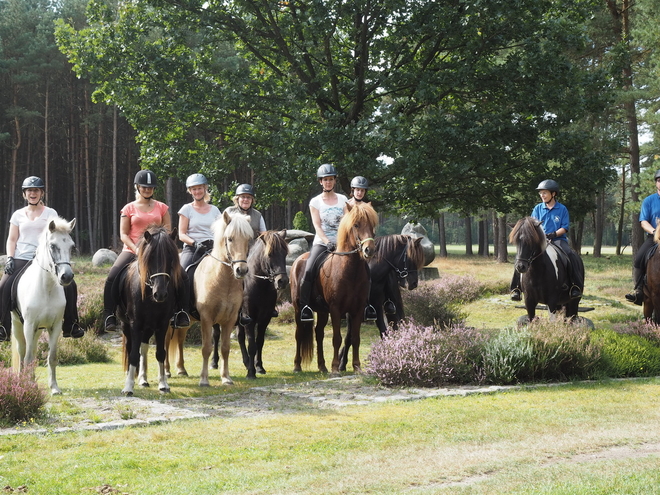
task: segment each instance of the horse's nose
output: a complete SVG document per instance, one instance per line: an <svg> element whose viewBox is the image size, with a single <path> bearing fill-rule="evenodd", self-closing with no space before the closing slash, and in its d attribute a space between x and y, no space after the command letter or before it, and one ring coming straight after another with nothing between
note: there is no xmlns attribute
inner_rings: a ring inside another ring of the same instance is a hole
<svg viewBox="0 0 660 495"><path fill-rule="evenodd" d="M514 266L515 270L519 273L524 273L527 271L528 267L527 263L517 262L516 262Z"/></svg>
<svg viewBox="0 0 660 495"><path fill-rule="evenodd" d="M278 289L282 289L286 287L288 285L289 281L288 277L285 275L276 278L276 288Z"/></svg>
<svg viewBox="0 0 660 495"><path fill-rule="evenodd" d="M167 299L168 293L167 289L154 289L153 292L153 297L154 301L159 303L164 301Z"/></svg>
<svg viewBox="0 0 660 495"><path fill-rule="evenodd" d="M234 267L234 275L236 279L244 279L248 272L248 268L247 263L237 263Z"/></svg>
<svg viewBox="0 0 660 495"><path fill-rule="evenodd" d="M74 278L74 274L72 270L67 265L66 269L61 270L59 274L59 284L64 287L65 287L71 284Z"/></svg>

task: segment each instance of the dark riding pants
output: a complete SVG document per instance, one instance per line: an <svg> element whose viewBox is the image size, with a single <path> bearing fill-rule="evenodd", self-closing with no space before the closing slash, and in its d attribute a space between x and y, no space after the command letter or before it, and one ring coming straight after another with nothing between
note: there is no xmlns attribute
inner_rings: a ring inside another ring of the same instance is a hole
<svg viewBox="0 0 660 495"><path fill-rule="evenodd" d="M633 278L635 291L642 291L644 283L644 278L646 271L647 259L649 252L655 244L652 234L647 234L645 240L639 248L635 256L633 267Z"/></svg>

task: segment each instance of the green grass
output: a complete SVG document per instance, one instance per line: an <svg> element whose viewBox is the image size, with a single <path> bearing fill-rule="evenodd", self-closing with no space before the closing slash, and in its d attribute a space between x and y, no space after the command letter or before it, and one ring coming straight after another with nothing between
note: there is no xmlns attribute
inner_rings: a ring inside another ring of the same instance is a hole
<svg viewBox="0 0 660 495"><path fill-rule="evenodd" d="M73 494L102 492L104 485L127 494L361 494L365 493L462 494L660 494L660 476L657 465L660 448L660 379L614 380L523 389L489 395L475 395L328 409L315 405L267 415L216 417L121 430L57 433L0 437L0 486L26 486L30 494ZM136 390L136 397L161 401L225 394L242 394L252 387L326 378L312 368L300 374L292 374L294 350L293 329L291 325L273 325L265 346L264 361L268 374L248 382L236 341L232 341L230 369L235 386L221 387L218 371L211 371L211 388L197 387L201 362L199 345L185 349L189 377L173 376L169 381L172 393L164 397L154 388ZM91 413L78 405L80 400L119 397L124 378L116 346L110 363L58 367L58 380L64 395L50 399L50 417L67 418L71 425L83 419L91 423L103 421L102 412ZM472 274L489 287L489 295L465 307L470 324L491 328L509 327L523 312L506 295L513 264L499 264L491 260L452 254L449 259L434 261L441 273ZM639 308L622 301L630 285L631 256L595 259L584 256L587 268L585 304L596 309L586 314L600 329L642 317ZM374 325L363 326L361 352L363 363L378 332ZM81 287L102 283L103 273L90 273L80 265L76 277ZM129 418L135 412L128 404L110 411L116 419ZM151 351L150 380L154 383L157 367ZM330 338L326 331L326 357L330 355ZM37 379L45 383L45 369L40 368Z"/></svg>

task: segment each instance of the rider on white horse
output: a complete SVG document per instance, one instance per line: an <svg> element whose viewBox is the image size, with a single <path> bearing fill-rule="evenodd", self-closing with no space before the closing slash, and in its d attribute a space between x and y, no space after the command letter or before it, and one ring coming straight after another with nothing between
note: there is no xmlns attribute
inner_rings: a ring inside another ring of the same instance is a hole
<svg viewBox="0 0 660 495"><path fill-rule="evenodd" d="M27 264L34 258L41 234L51 220L58 218L57 211L44 205L45 185L41 178L32 175L24 180L22 186L23 196L27 203L25 207L14 212L10 219L10 227L6 247L7 260L5 265L4 274L0 280L0 341L9 340L11 335L11 290L14 279ZM77 298L77 288L74 281L65 290L66 304L63 327L63 337L81 338L84 334L84 330L78 325Z"/></svg>

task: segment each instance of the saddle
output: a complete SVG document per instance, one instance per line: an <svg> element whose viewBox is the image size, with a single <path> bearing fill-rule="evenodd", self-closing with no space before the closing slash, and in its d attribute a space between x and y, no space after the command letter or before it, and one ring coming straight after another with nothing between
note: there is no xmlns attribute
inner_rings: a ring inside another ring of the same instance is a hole
<svg viewBox="0 0 660 495"><path fill-rule="evenodd" d="M326 302L321 295L316 289L316 281L321 268L332 252L332 251L326 249L326 250L318 254L312 267L312 291L310 299L310 304L315 311L321 310L325 311L329 311L329 308Z"/></svg>
<svg viewBox="0 0 660 495"><path fill-rule="evenodd" d="M11 292L10 306L9 311L16 311L21 321L21 322L25 322L22 316L18 307L18 298L17 294L18 282L21 278L27 268L32 264L33 260L30 260L24 267L20 269L12 281Z"/></svg>
<svg viewBox="0 0 660 495"><path fill-rule="evenodd" d="M195 253L194 260L185 270L188 275L189 292L190 306L190 315L194 318L198 320L200 319L200 315L196 308L196 301L194 289L194 275L199 264L205 257L209 255L209 251L206 251L198 255L199 251L198 249Z"/></svg>
<svg viewBox="0 0 660 495"><path fill-rule="evenodd" d="M567 270L570 268L571 261L569 257L560 247L556 245L549 241L548 245L553 247L557 255L558 262Z"/></svg>
<svg viewBox="0 0 660 495"><path fill-rule="evenodd" d="M130 263L122 267L121 271L117 275L113 281L113 284L111 288L113 301L117 301L118 307L122 309L122 313L126 313L127 308L125 303L122 297L123 291Z"/></svg>

